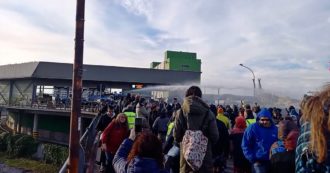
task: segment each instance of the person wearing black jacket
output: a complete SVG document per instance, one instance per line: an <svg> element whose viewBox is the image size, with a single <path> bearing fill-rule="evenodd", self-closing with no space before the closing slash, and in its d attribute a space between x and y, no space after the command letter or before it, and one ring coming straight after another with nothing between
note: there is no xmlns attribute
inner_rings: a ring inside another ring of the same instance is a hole
<svg viewBox="0 0 330 173"><path fill-rule="evenodd" d="M103 132L104 130L110 123L115 116L114 111L114 107L112 105L108 105L107 108L108 111L104 114L100 114L101 116L96 127L96 130L100 132ZM105 156L105 152L103 151L101 151L100 162L100 172L101 172L105 171L103 169L106 161ZM102 108L101 111L103 110Z"/></svg>
<svg viewBox="0 0 330 173"><path fill-rule="evenodd" d="M107 112L105 114L101 115L101 117L96 127L96 128L98 131L102 131L103 132L104 130L112 120L114 117L114 107L112 105L108 105L107 108Z"/></svg>

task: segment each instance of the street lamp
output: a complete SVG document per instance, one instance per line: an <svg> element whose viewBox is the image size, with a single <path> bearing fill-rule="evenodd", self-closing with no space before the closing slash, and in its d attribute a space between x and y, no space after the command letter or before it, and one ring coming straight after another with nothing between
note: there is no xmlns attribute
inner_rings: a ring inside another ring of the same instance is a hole
<svg viewBox="0 0 330 173"><path fill-rule="evenodd" d="M252 69L242 64L238 64L241 66L247 69L252 73L253 77L252 81L253 79L253 95L255 99L255 87L256 89L255 81L255 77L254 73Z"/></svg>

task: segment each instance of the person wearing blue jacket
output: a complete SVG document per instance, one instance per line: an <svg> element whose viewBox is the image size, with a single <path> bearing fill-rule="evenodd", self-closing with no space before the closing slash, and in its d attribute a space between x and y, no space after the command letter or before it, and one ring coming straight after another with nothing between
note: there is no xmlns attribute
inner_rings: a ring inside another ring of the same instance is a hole
<svg viewBox="0 0 330 173"><path fill-rule="evenodd" d="M131 131L129 138L124 140L118 150L113 160L113 166L116 173L165 173L169 172L164 169L163 161L164 157L162 151L162 144L160 140L155 135L150 132L142 131L144 132L139 133L136 138L134 127Z"/></svg>
<svg viewBox="0 0 330 173"><path fill-rule="evenodd" d="M276 140L277 142L278 130L276 126L275 126L270 112L264 107L257 115L256 123L252 124L248 127L244 133L242 143L242 149L245 157L249 160L252 165L252 173L265 173L270 172L270 165L269 154L271 146Z"/></svg>

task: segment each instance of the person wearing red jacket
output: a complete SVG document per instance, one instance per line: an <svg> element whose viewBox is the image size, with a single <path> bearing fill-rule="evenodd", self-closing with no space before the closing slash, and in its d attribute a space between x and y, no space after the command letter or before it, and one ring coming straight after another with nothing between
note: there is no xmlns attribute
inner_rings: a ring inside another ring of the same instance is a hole
<svg viewBox="0 0 330 173"><path fill-rule="evenodd" d="M105 152L106 153L107 165L106 172L109 173L114 173L114 170L112 165L112 161L114 156L123 140L128 137L129 133L128 123L126 115L124 113L120 113L116 118L116 119L109 124L103 132L101 142L102 140L102 148Z"/></svg>

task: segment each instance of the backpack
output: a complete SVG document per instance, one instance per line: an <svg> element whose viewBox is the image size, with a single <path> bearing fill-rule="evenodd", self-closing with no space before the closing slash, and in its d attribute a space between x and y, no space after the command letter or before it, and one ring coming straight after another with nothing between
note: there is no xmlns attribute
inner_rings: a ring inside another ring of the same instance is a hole
<svg viewBox="0 0 330 173"><path fill-rule="evenodd" d="M188 164L194 171L198 171L201 167L203 163L204 158L206 154L208 142L208 138L203 134L203 127L201 128L202 130L190 130L189 127L188 123L186 121L187 128L183 137L182 144L181 142L182 147L183 155L184 158ZM206 116L205 114L203 119L202 126L203 126L205 122L205 120L208 114L208 110ZM181 111L183 114L182 110Z"/></svg>

